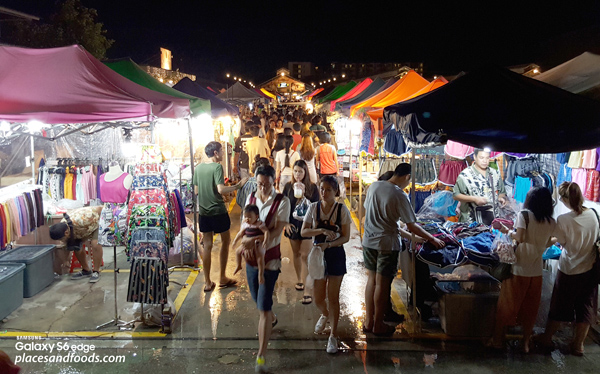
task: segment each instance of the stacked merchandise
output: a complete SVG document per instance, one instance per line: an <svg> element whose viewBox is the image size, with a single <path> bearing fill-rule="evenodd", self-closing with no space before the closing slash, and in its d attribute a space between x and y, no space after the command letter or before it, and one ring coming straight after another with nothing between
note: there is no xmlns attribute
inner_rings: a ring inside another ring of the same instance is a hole
<svg viewBox="0 0 600 374"><path fill-rule="evenodd" d="M127 297L126 301L151 304L165 304L167 300L168 274L167 266L169 249L173 242L174 229L169 225L174 221L169 218L175 213L172 207L170 197L168 193L166 177L161 164L138 164L135 168L135 174L127 210L128 214L128 228L126 241L128 257L131 261L131 269Z"/></svg>
<svg viewBox="0 0 600 374"><path fill-rule="evenodd" d="M7 187L7 191L0 194L0 250L6 250L9 244L21 237L33 232L36 228L44 225L44 215L42 193L41 189L36 186L23 186L13 189Z"/></svg>

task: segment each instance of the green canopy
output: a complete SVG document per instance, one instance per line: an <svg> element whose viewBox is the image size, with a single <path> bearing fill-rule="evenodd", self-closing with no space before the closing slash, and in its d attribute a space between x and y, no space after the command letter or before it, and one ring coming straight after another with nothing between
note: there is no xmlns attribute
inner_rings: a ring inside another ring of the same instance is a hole
<svg viewBox="0 0 600 374"><path fill-rule="evenodd" d="M193 117L205 113L211 115L211 106L210 101L198 98L181 92L162 83L147 73L138 65L130 59L126 58L120 60L105 62L107 66L119 74L132 81L151 90L159 92L178 98L188 99L190 102L190 109Z"/></svg>
<svg viewBox="0 0 600 374"><path fill-rule="evenodd" d="M331 92L326 96L322 98L319 102L322 103L327 102L338 99L344 95L349 91L354 88L357 84L355 81L351 81L345 85L341 85L337 87Z"/></svg>

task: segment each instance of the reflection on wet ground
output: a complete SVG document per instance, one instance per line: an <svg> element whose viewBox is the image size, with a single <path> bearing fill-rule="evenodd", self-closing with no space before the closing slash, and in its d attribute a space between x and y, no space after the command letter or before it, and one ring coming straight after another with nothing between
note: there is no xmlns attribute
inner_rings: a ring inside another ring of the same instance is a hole
<svg viewBox="0 0 600 374"><path fill-rule="evenodd" d="M569 355L567 335L562 336L557 349L549 355L521 354L518 342L510 342L505 353L495 353L484 348L481 340L458 342L439 340L410 340L407 331L412 328L409 322L397 327L397 333L391 338L378 338L363 334L365 274L358 232L352 225L351 240L346 246L348 272L342 282L339 333L340 352L333 356L326 353L327 334L315 335L313 330L320 313L314 304L301 304L303 293L295 290L296 277L292 261L293 256L287 238L282 240L282 270L274 292L274 309L279 321L273 332L266 363L274 372L305 373L408 373L432 370L454 373L555 372L596 372L600 359L600 347L588 339L584 358ZM173 323L173 334L161 339L151 340L126 339L116 340L87 339L86 343L96 345L98 355L124 355L125 363L100 363L22 364L25 373L143 373L163 371L174 373L252 373L258 344L257 337L258 312L246 286L245 275L243 271L234 277L238 282L237 286L205 293L202 272L186 288L187 294ZM40 297L28 300L19 312L0 327L0 333L11 328L32 331L93 331L96 325L111 318L113 312L112 279L104 276L97 285L62 282L46 290ZM211 279L218 279L220 241L217 235L212 264ZM16 340L0 339L0 348L13 357L21 353L15 349ZM395 280L394 304L402 306L400 299L407 296L401 280ZM235 207L231 215L233 234L239 228L239 208ZM230 250L227 275L231 276L235 267L234 251ZM181 284L186 284L189 272L179 272L172 277ZM155 331L157 329L138 325L136 332ZM130 311L133 303L119 303L122 311ZM126 292L126 284L119 284L119 293ZM181 287L174 290L174 299ZM65 294L56 293L60 288Z"/></svg>

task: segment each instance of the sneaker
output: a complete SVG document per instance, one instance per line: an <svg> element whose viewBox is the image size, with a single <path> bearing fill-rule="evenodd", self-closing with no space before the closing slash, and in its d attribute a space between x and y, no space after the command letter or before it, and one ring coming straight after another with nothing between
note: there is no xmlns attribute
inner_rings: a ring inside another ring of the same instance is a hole
<svg viewBox="0 0 600 374"><path fill-rule="evenodd" d="M72 281L73 280L76 280L86 278L91 276L92 275L92 271L85 271L83 270L71 276Z"/></svg>
<svg viewBox="0 0 600 374"><path fill-rule="evenodd" d="M258 356L256 360L255 371L257 373L268 373L268 370L266 365L266 361L264 357L265 356Z"/></svg>
<svg viewBox="0 0 600 374"><path fill-rule="evenodd" d="M89 283L95 283L99 281L100 275L98 271L93 271L90 278Z"/></svg>
<svg viewBox="0 0 600 374"><path fill-rule="evenodd" d="M325 329L326 325L328 321L328 316L321 315L315 326L315 333L318 334L322 333Z"/></svg>
<svg viewBox="0 0 600 374"><path fill-rule="evenodd" d="M338 343L336 338L332 335L330 335L328 340L327 349L326 348L327 353L332 354L333 354L337 353L338 349Z"/></svg>

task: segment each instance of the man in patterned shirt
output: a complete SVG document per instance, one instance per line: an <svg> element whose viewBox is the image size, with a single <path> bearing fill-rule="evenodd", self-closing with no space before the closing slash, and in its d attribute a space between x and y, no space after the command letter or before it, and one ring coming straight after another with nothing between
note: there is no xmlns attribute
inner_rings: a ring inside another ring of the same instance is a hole
<svg viewBox="0 0 600 374"><path fill-rule="evenodd" d="M104 206L95 206L93 207L85 207L72 210L65 214L60 223L55 224L50 227L50 237L54 240L60 240L63 247L70 251L74 251L75 256L81 264L82 270L71 277L74 280L90 277L89 283L96 283L99 279L99 269L102 262L103 254L103 250L102 246L98 244L98 234L100 214ZM93 263L93 269L90 270L86 252L81 250L83 244L89 241L92 249Z"/></svg>

